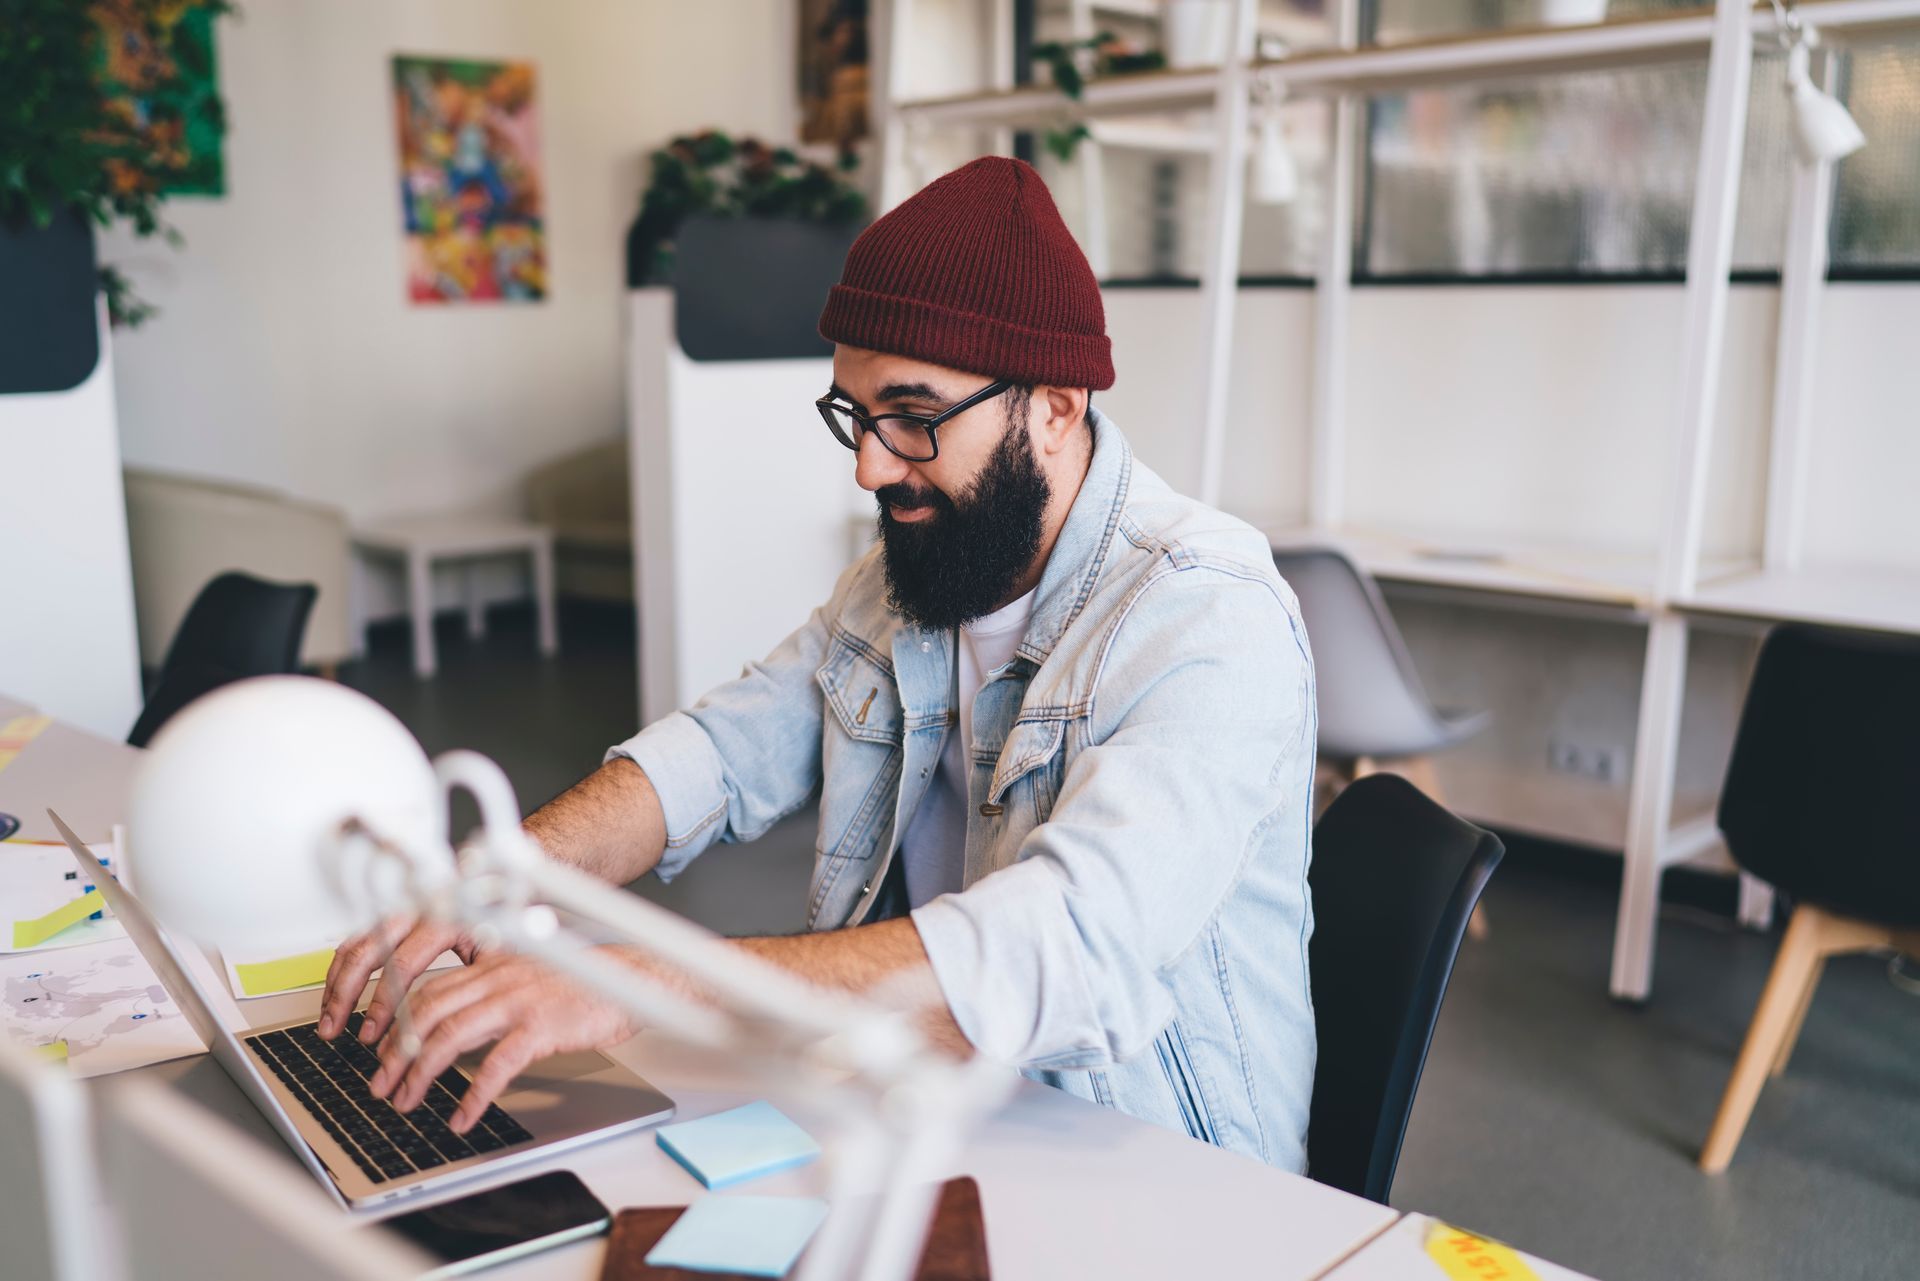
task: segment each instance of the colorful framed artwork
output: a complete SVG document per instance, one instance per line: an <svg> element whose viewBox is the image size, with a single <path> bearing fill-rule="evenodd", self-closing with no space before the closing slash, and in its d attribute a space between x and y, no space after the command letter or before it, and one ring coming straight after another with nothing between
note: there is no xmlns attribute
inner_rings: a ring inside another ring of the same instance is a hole
<svg viewBox="0 0 1920 1281"><path fill-rule="evenodd" d="M110 109L169 176L158 186L163 195L224 195L223 137L226 125L216 77L213 7L193 3L155 4L148 0L97 0L91 10L100 35L94 77ZM131 167L109 159L116 180L130 189L152 181Z"/></svg>
<svg viewBox="0 0 1920 1281"><path fill-rule="evenodd" d="M408 297L416 304L540 301L548 289L534 64L398 56L393 59L393 85L398 135Z"/></svg>

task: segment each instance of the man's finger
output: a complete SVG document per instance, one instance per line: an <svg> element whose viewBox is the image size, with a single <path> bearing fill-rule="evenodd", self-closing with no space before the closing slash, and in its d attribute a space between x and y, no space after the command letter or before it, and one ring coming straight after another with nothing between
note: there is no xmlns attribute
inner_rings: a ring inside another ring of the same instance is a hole
<svg viewBox="0 0 1920 1281"><path fill-rule="evenodd" d="M525 1068L543 1053L536 1035L522 1026L501 1039L475 1072L460 1105L447 1123L456 1134L464 1134L474 1125L487 1108Z"/></svg>
<svg viewBox="0 0 1920 1281"><path fill-rule="evenodd" d="M373 1044L385 1033L402 997L418 978L445 949L445 929L431 924L418 926L394 949L388 958L373 998L367 1008L359 1036L364 1044Z"/></svg>
<svg viewBox="0 0 1920 1281"><path fill-rule="evenodd" d="M371 973L378 968L396 943L411 929L414 917L389 917L373 930L344 943L337 949L329 968L318 1031L323 1038L330 1039L341 1030L364 990Z"/></svg>
<svg viewBox="0 0 1920 1281"><path fill-rule="evenodd" d="M397 1022L380 1044L381 1065L369 1082L369 1088L375 1097L385 1097L396 1087L424 1041L433 1035L442 1020L468 1006L485 999L497 989L492 977L500 967L496 965L450 972L426 983L408 997L408 1029L415 1041L410 1045Z"/></svg>
<svg viewBox="0 0 1920 1281"><path fill-rule="evenodd" d="M393 1093L391 1103L398 1111L407 1112L418 1106L433 1083L460 1055L496 1039L513 1027L520 1015L518 1004L508 993L490 1000L472 1004L444 1019L432 1033L423 1040L420 1051Z"/></svg>

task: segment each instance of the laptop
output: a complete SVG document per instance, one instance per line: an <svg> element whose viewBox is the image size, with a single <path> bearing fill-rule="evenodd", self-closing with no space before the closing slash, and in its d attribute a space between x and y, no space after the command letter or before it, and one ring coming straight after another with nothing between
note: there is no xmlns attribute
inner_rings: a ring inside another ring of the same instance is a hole
<svg viewBox="0 0 1920 1281"><path fill-rule="evenodd" d="M470 1080L468 1068L479 1063L478 1054L442 1073L421 1105L405 1115L371 1096L367 1083L380 1064L376 1053L356 1039L363 1015L354 1013L344 1031L331 1043L320 1038L315 1019L286 1021L236 1032L225 1024L168 937L129 890L108 873L64 822L49 810L55 826L134 944L224 1070L277 1130L312 1174L349 1210L390 1209L393 1203L670 1118L675 1104L640 1077L596 1051L550 1056L531 1065L463 1137L446 1126Z"/></svg>

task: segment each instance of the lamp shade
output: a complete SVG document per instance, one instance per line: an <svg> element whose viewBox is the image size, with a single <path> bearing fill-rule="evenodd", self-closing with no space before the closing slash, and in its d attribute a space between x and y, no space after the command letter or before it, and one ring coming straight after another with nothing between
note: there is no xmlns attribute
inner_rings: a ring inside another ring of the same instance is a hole
<svg viewBox="0 0 1920 1281"><path fill-rule="evenodd" d="M1866 141L1863 133L1843 104L1813 82L1810 67L1810 46L1818 37L1809 27L1789 50L1787 72L1787 90L1791 106L1792 139L1795 150L1802 163L1809 165L1839 160L1863 147Z"/></svg>
<svg viewBox="0 0 1920 1281"><path fill-rule="evenodd" d="M367 895L348 892L348 879L366 871L345 858L341 826L352 818L414 858L451 864L444 797L427 756L403 724L373 700L333 682L293 676L273 676L232 683L187 706L158 732L137 772L129 824L130 861L141 900L165 927L206 944L248 949L282 946L345 936L373 923Z"/></svg>

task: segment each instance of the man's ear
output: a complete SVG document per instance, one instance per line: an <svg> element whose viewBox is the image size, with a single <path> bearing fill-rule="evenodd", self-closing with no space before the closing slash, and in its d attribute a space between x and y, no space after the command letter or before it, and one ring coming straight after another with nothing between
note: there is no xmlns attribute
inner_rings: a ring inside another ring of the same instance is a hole
<svg viewBox="0 0 1920 1281"><path fill-rule="evenodd" d="M1036 426L1036 443L1043 454L1058 454L1078 444L1089 402L1088 389L1036 386L1033 393L1033 404L1040 412Z"/></svg>

